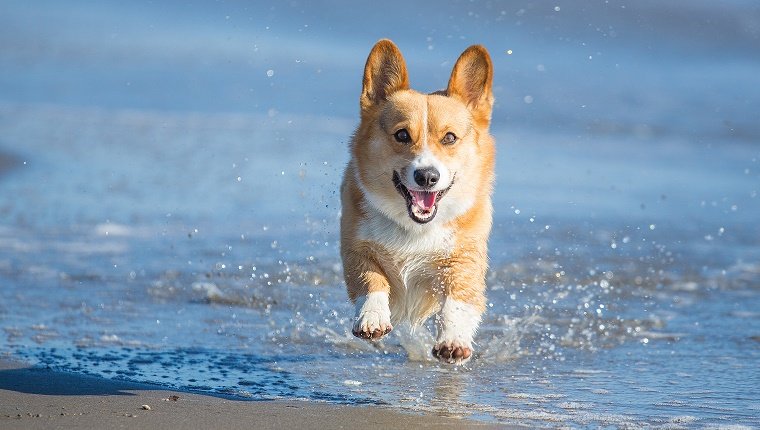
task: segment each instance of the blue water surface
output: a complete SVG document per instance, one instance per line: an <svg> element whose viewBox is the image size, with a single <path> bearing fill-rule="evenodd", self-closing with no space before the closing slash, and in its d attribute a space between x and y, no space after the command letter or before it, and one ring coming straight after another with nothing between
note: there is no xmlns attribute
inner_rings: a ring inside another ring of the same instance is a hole
<svg viewBox="0 0 760 430"><path fill-rule="evenodd" d="M382 406L542 428L757 428L760 424L760 159L760 6L752 1L444 2L363 4L299 2L26 2L7 0L0 11L0 354L57 369L251 399L282 398ZM498 144L494 231L490 240L489 302L472 363L462 369L440 365L429 357L433 337L425 330L409 336L402 327L383 343L372 346L350 335L352 311L343 286L338 249L339 186L350 137L357 122L362 68L372 43L385 36L394 40L407 58L412 86L426 92L444 87L458 54L475 42L488 47L495 66L493 132Z"/></svg>

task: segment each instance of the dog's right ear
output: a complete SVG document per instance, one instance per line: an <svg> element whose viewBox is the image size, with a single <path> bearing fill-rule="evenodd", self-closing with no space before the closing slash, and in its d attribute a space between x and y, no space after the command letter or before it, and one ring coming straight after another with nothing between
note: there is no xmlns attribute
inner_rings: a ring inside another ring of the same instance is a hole
<svg viewBox="0 0 760 430"><path fill-rule="evenodd" d="M364 69L363 86L360 100L361 112L366 111L385 99L394 92L409 88L408 74L405 62L400 51L394 43L387 39L382 39L375 44L369 55Z"/></svg>

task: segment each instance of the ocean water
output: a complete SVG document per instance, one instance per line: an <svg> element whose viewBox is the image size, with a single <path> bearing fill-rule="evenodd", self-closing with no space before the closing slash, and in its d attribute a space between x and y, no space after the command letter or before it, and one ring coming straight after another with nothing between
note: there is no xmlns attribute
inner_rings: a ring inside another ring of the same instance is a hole
<svg viewBox="0 0 760 430"><path fill-rule="evenodd" d="M373 5L223 2L188 4L184 2L9 2L0 6L0 317L0 354L51 368L256 400L279 398L363 404L544 428L760 428L760 77L760 7L754 2L461 2ZM496 104L492 127L498 146L494 228L490 242L489 303L471 364L456 368L431 361L432 335L425 329L410 336L402 326L380 344L370 345L350 335L352 311L343 286L338 247L339 185L357 115L362 65L373 42L391 37L406 55L413 87L429 92L444 86L457 55L470 44L483 43L494 57Z"/></svg>

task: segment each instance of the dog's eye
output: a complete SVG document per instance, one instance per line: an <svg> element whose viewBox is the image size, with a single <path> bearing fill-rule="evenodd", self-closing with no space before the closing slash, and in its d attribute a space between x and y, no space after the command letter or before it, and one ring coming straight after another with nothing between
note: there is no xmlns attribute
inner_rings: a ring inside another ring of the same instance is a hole
<svg viewBox="0 0 760 430"><path fill-rule="evenodd" d="M441 143L445 145L449 145L454 144L457 140L457 136L450 132L447 132L443 138L441 142Z"/></svg>
<svg viewBox="0 0 760 430"><path fill-rule="evenodd" d="M406 129L400 129L394 134L394 138L395 138L397 142L404 143L408 143L411 141L411 137Z"/></svg>

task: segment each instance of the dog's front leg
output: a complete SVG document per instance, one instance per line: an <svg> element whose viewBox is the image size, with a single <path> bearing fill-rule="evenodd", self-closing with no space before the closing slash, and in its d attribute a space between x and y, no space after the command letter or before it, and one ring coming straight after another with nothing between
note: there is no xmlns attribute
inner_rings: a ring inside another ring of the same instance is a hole
<svg viewBox="0 0 760 430"><path fill-rule="evenodd" d="M437 340L432 352L435 357L444 362L455 364L462 364L471 358L473 351L472 343L481 319L482 309L478 306L448 296L443 299L442 309L436 319L438 331Z"/></svg>
<svg viewBox="0 0 760 430"><path fill-rule="evenodd" d="M390 332L393 328L391 324L391 315L389 303L390 285L380 266L368 255L358 252L344 254L344 274L349 296L355 305L355 315L352 333L359 338L374 340L379 339Z"/></svg>
<svg viewBox="0 0 760 430"><path fill-rule="evenodd" d="M482 314L485 309L485 285L483 276L486 266L478 261L460 261L453 264L449 264L442 277L442 283L444 287L444 293L441 297L441 308L436 317L437 335L436 343L432 351L433 355L441 361L454 364L461 364L467 362L473 355L473 339L481 320Z"/></svg>

